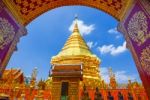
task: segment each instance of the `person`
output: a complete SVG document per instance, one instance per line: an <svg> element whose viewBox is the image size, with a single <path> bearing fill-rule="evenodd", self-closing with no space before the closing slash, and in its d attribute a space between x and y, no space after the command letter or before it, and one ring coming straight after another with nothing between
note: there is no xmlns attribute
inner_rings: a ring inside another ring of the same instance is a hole
<svg viewBox="0 0 150 100"><path fill-rule="evenodd" d="M128 94L128 100L134 100L132 95L129 91Z"/></svg>
<svg viewBox="0 0 150 100"><path fill-rule="evenodd" d="M118 92L118 100L124 100L123 95L122 96L121 92Z"/></svg>
<svg viewBox="0 0 150 100"><path fill-rule="evenodd" d="M99 90L97 86L96 89L94 100L104 100L101 93L100 94Z"/></svg>
<svg viewBox="0 0 150 100"><path fill-rule="evenodd" d="M110 100L114 100L114 97L112 96L110 90L108 93L107 99Z"/></svg>

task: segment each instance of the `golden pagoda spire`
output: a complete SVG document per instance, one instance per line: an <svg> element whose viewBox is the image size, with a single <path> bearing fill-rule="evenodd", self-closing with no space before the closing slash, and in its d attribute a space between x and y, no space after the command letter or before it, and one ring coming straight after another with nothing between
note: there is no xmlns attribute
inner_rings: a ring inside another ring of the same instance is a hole
<svg viewBox="0 0 150 100"><path fill-rule="evenodd" d="M70 36L66 42L63 48L62 47L62 51L58 54L58 56L62 56L75 55L82 55L93 56L93 55L90 50L83 38L80 33L78 26L77 20L78 20L77 16L75 16L75 21L74 19L75 22L72 34Z"/></svg>
<svg viewBox="0 0 150 100"><path fill-rule="evenodd" d="M72 33L64 45L64 46L60 52L59 51L58 55L52 57L55 58L56 58L56 59L63 56L64 57L80 56L85 56L94 57L99 60L98 57L91 52L88 46L80 33L78 26L78 17L76 16L75 15L74 24L75 22L74 27Z"/></svg>
<svg viewBox="0 0 150 100"><path fill-rule="evenodd" d="M78 25L78 17L79 16L75 15L75 23L74 27L73 32L79 32Z"/></svg>

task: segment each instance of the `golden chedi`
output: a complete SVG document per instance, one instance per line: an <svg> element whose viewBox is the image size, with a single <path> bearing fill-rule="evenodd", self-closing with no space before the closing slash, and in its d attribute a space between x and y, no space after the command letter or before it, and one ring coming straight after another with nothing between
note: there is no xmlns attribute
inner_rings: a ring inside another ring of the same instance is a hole
<svg viewBox="0 0 150 100"><path fill-rule="evenodd" d="M52 65L63 64L82 64L82 81L80 83L80 85L86 84L87 88L92 88L99 87L103 88L104 84L104 82L102 82L101 78L99 72L100 74L99 67L100 63L100 59L90 51L90 50L86 43L82 37L78 28L77 18L76 17L75 22L76 20L73 31L70 37L69 37L61 51L55 56L52 57L51 62Z"/></svg>

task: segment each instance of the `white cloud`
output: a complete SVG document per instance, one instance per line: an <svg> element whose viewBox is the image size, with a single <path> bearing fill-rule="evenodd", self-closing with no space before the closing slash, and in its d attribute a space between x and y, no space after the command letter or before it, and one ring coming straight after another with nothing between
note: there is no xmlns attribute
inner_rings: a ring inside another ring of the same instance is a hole
<svg viewBox="0 0 150 100"><path fill-rule="evenodd" d="M80 30L81 35L88 35L89 34L95 29L94 24L89 25L85 24L82 20L77 20L79 30ZM73 21L69 28L69 32L70 30L72 32L74 27L75 21Z"/></svg>
<svg viewBox="0 0 150 100"><path fill-rule="evenodd" d="M134 74L129 74L125 71L121 70L122 71L117 71L115 72L116 80L120 83L125 83L126 82L127 83L129 79L132 81L136 81L134 80L138 79L138 76Z"/></svg>
<svg viewBox="0 0 150 100"><path fill-rule="evenodd" d="M118 32L116 27L114 28L112 28L108 30L108 33L111 34L115 35L115 38L118 39L122 37L121 33Z"/></svg>
<svg viewBox="0 0 150 100"><path fill-rule="evenodd" d="M137 75L132 74L128 74L126 71L122 70L117 70L119 71L114 72L116 79L117 82L120 83L127 83L130 78L131 81L135 81L136 78L138 78ZM101 67L100 70L102 78L102 80L103 78L105 82L108 83L109 83L109 75L108 68L106 67Z"/></svg>
<svg viewBox="0 0 150 100"><path fill-rule="evenodd" d="M95 47L97 44L97 42L94 43L93 41L88 41L90 42L87 42L88 47L91 48Z"/></svg>
<svg viewBox="0 0 150 100"><path fill-rule="evenodd" d="M126 46L126 42L125 42L120 46L116 47L112 44L108 45L103 45L102 47L98 47L98 49L101 53L102 54L110 53L110 54L114 56L122 53L126 51L127 50Z"/></svg>
<svg viewBox="0 0 150 100"><path fill-rule="evenodd" d="M115 38L118 39L122 37L123 36L119 34L118 36L117 34Z"/></svg>
<svg viewBox="0 0 150 100"><path fill-rule="evenodd" d="M116 27L114 28L112 28L108 30L108 33L113 34L118 34L120 32L118 32Z"/></svg>

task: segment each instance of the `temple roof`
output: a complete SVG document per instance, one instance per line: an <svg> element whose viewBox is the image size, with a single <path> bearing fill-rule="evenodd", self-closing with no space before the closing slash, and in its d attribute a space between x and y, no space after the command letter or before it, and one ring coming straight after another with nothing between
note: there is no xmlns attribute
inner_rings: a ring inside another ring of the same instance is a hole
<svg viewBox="0 0 150 100"><path fill-rule="evenodd" d="M60 51L58 55L56 55L57 57L60 56L73 56L76 55L74 56L79 55L92 56L92 57L96 55L92 54L92 53L84 40L81 35L79 31L78 26L77 20L76 18L74 28L72 33L66 42L64 46L61 51Z"/></svg>
<svg viewBox="0 0 150 100"><path fill-rule="evenodd" d="M1 80L5 81L6 82L11 82L15 80L18 80L16 81L22 83L24 79L24 75L22 71L19 69L8 69L6 70L5 70L2 76Z"/></svg>

